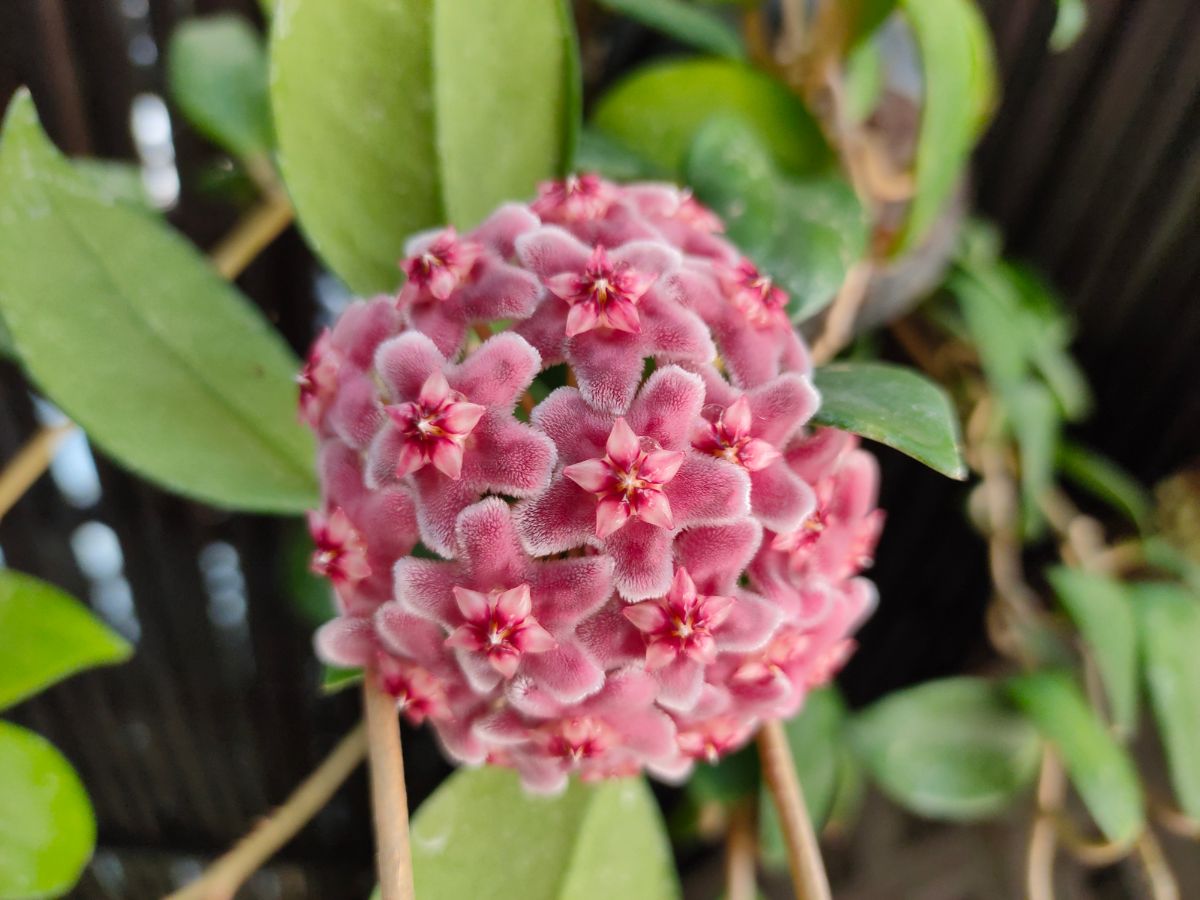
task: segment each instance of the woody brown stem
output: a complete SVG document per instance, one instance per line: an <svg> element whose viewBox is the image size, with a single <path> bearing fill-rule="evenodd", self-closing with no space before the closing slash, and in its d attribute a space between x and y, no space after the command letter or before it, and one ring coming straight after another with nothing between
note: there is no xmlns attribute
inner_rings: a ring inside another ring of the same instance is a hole
<svg viewBox="0 0 1200 900"><path fill-rule="evenodd" d="M75 426L70 422L63 422L55 425L42 427L21 449L0 474L0 519L6 514L47 469L60 442Z"/></svg>
<svg viewBox="0 0 1200 900"><path fill-rule="evenodd" d="M801 786L793 762L785 733L781 723L774 721L762 725L757 740L764 781L777 809L787 854L796 900L830 900L831 893L817 839L807 812Z"/></svg>
<svg viewBox="0 0 1200 900"><path fill-rule="evenodd" d="M367 728L372 807L376 842L378 875L382 900L414 900L407 799L398 716L395 700L382 690L373 672L368 672L364 681L363 698Z"/></svg>

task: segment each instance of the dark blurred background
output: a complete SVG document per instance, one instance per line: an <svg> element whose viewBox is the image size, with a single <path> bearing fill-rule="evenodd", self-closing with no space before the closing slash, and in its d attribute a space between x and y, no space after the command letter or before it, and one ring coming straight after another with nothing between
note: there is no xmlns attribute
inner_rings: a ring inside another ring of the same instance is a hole
<svg viewBox="0 0 1200 900"><path fill-rule="evenodd" d="M230 515L166 495L91 454L84 437L74 434L49 473L0 523L0 546L5 564L46 578L89 602L138 645L130 664L80 676L17 708L13 717L48 736L77 766L92 795L99 819L100 850L75 895L88 898L156 898L195 874L301 780L358 717L355 692L321 698L309 642L311 626L297 610L284 568L295 525L266 518ZM1010 253L1041 267L1065 296L1078 322L1077 348L1097 395L1096 412L1079 436L1150 484L1198 456L1200 444L1200 5L1193 0L1089 0L1090 25L1072 49L1056 55L1046 48L1056 9L1053 0L984 0L1004 78L1002 106L976 157L972 188L979 212L1000 223ZM164 48L177 21L195 15L231 10L262 23L255 0L0 0L0 104L21 84L29 85L49 132L68 154L137 161L172 223L203 248L211 247L237 216L237 172L172 109L164 84ZM840 680L852 703L860 704L896 687L987 662L982 615L988 592L983 549L962 515L967 489L892 453L881 450L888 524L874 572L883 602L861 636L862 650ZM365 781L361 773L242 895L259 898L365 898L373 885ZM318 268L294 228L273 244L238 281L301 352L310 338L323 286ZM921 890L891 881L893 897L1016 897L1016 886L973 860L995 835L979 828L962 830L907 856L914 886L923 867L935 876ZM35 402L17 366L0 362L0 459L8 459L53 412ZM672 48L640 28L621 22L600 43L610 51L592 77L606 82L631 64ZM411 800L419 802L448 770L427 733L408 732L406 747ZM885 816L866 823L868 839L904 847L903 823ZM850 872L844 897L875 897L866 874ZM702 854L683 861L697 883L714 863ZM1127 896L1099 886L1085 896Z"/></svg>

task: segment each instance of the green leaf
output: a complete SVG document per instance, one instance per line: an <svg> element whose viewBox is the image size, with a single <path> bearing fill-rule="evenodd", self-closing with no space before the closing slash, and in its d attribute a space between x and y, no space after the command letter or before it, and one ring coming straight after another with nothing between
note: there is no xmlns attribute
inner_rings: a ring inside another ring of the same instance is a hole
<svg viewBox="0 0 1200 900"><path fill-rule="evenodd" d="M1057 0L1057 13L1054 26L1049 39L1049 45L1053 51L1060 52L1072 46L1086 28L1088 19L1088 13L1085 0Z"/></svg>
<svg viewBox="0 0 1200 900"><path fill-rule="evenodd" d="M448 0L361 0L349 15L343 4L282 0L271 31L271 92L283 172L303 227L316 250L355 292L366 295L395 288L405 239L414 232L447 223L470 228L502 201L530 196L539 180L559 172L570 160L577 123L577 81L570 24L560 0L479 0L470 4Z"/></svg>
<svg viewBox="0 0 1200 900"><path fill-rule="evenodd" d="M709 803L718 803L729 807L755 795L759 789L760 770L757 754L752 745L722 758L715 766L699 761L687 783L687 791L699 807Z"/></svg>
<svg viewBox="0 0 1200 900"><path fill-rule="evenodd" d="M1146 685L1167 756L1172 784L1181 809L1193 819L1200 820L1200 651L1200 603L1196 594L1181 586L1165 583L1146 583L1133 586L1136 616L1138 622Z"/></svg>
<svg viewBox="0 0 1200 900"><path fill-rule="evenodd" d="M783 85L747 65L728 60L704 59L655 63L630 74L600 99L591 118L594 126L667 172L680 172L689 147L701 127L714 115L731 115L742 119L768 148L775 161L786 173L809 174L823 170L831 161L830 151L817 125L798 98Z"/></svg>
<svg viewBox="0 0 1200 900"><path fill-rule="evenodd" d="M1022 501L1021 508L1024 534L1030 538L1039 537L1044 527L1044 519L1041 509L1041 501L1053 484L1056 453L1061 433L1061 421L1059 409L1050 391L1040 382L1027 380L1015 388L1004 400L1004 411L1016 440L1019 454Z"/></svg>
<svg viewBox="0 0 1200 900"><path fill-rule="evenodd" d="M807 811L816 831L820 831L830 814L842 771L841 763L846 715L846 707L836 687L830 686L810 692L799 715L784 724L794 765L803 790ZM774 803L764 788L759 805L760 853L764 863L779 868L787 867L787 852Z"/></svg>
<svg viewBox="0 0 1200 900"><path fill-rule="evenodd" d="M573 780L564 794L554 797L530 795L521 788L514 771L488 767L455 772L418 810L411 829L416 896L434 898L487 898L495 900L604 900L614 897L665 900L680 897L671 851L657 806L646 782L641 779L612 780L585 785Z"/></svg>
<svg viewBox="0 0 1200 900"><path fill-rule="evenodd" d="M974 144L995 105L995 69L988 27L972 0L902 0L900 7L906 15L916 41L924 75L924 96L916 154L916 192L896 252L901 253L920 244L957 186Z"/></svg>
<svg viewBox="0 0 1200 900"><path fill-rule="evenodd" d="M591 127L585 127L581 133L575 159L575 167L580 171L596 172L607 178L618 181L629 181L660 178L663 174L659 168L607 135Z"/></svg>
<svg viewBox="0 0 1200 900"><path fill-rule="evenodd" d="M1132 734L1137 722L1137 629L1129 594L1125 584L1106 576L1061 566L1049 570L1046 575L1058 598L1079 629L1090 650L1104 685L1113 721L1123 734Z"/></svg>
<svg viewBox="0 0 1200 900"><path fill-rule="evenodd" d="M135 164L112 160L90 159L76 159L71 162L76 172L89 182L99 197L108 202L119 202L143 209L152 209L150 199L146 193L140 168Z"/></svg>
<svg viewBox="0 0 1200 900"><path fill-rule="evenodd" d="M727 22L715 13L698 7L684 0L598 0L598 5L633 19L682 43L716 55L739 59L746 55L739 33Z"/></svg>
<svg viewBox="0 0 1200 900"><path fill-rule="evenodd" d="M21 91L10 104L0 148L0 310L27 369L44 392L84 428L101 449L136 472L188 496L230 508L268 512L298 512L316 503L313 438L296 420L294 375L299 364L270 325L184 240L155 218L124 204L107 202L57 152L42 133L29 93Z"/></svg>
<svg viewBox="0 0 1200 900"><path fill-rule="evenodd" d="M777 280L790 294L789 314L796 323L806 320L831 302L851 266L866 250L869 226L865 212L851 187L838 177L786 178L778 173L767 147L744 121L731 115L718 115L703 124L690 148L685 161L686 177L700 198L724 218L730 238L761 268Z"/></svg>
<svg viewBox="0 0 1200 900"><path fill-rule="evenodd" d="M1124 514L1143 532L1150 524L1152 505L1148 492L1128 473L1109 459L1087 448L1066 440L1059 445L1057 457L1058 468L1067 479Z"/></svg>
<svg viewBox="0 0 1200 900"><path fill-rule="evenodd" d="M849 46L852 50L856 45L868 38L881 26L884 21L898 7L898 0L842 0L845 6L844 14L849 22L850 37Z"/></svg>
<svg viewBox="0 0 1200 900"><path fill-rule="evenodd" d="M853 432L885 444L912 457L951 478L963 480L967 473L962 453L958 421L948 396L939 386L908 368L882 363L835 363L816 370L815 381L822 398L822 404L814 419L814 423Z"/></svg>
<svg viewBox="0 0 1200 900"><path fill-rule="evenodd" d="M1132 760L1105 728L1070 675L1054 671L1042 671L1012 679L1009 686L1012 696L1061 758L1072 781L1097 824L1110 841L1132 840L1142 829L1144 822L1143 797Z"/></svg>
<svg viewBox="0 0 1200 900"><path fill-rule="evenodd" d="M885 85L885 69L883 53L879 43L874 40L864 40L845 59L845 97L846 111L852 121L858 123L865 121L879 104Z"/></svg>
<svg viewBox="0 0 1200 900"><path fill-rule="evenodd" d="M91 667L122 662L132 654L132 646L101 622L81 603L46 582L8 570L0 570L0 678L0 709L8 707L73 674Z"/></svg>
<svg viewBox="0 0 1200 900"><path fill-rule="evenodd" d="M1034 781L1041 753L1037 732L1006 702L1003 691L994 683L981 678L959 677L929 682L888 695L855 717L853 728L856 749L867 770L888 796L909 810L928 817L955 820L975 820L1000 813Z"/></svg>
<svg viewBox="0 0 1200 900"><path fill-rule="evenodd" d="M321 693L325 695L336 693L362 682L365 671L361 668L344 668L327 665L323 665L321 671Z"/></svg>
<svg viewBox="0 0 1200 900"><path fill-rule="evenodd" d="M237 15L223 14L181 22L172 35L168 50L168 82L173 99L197 130L236 157L250 159L269 154L274 143L268 93L268 63L261 36L249 22Z"/></svg>
<svg viewBox="0 0 1200 900"><path fill-rule="evenodd" d="M80 779L68 761L48 742L37 734L5 722L0 722L0 896L7 899L54 897L65 895L79 878L94 849L96 828L92 807Z"/></svg>

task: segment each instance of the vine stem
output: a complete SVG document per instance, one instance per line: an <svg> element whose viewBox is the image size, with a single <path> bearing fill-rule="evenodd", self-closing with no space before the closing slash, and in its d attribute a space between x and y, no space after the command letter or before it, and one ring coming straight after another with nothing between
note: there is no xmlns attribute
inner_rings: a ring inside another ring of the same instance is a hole
<svg viewBox="0 0 1200 900"><path fill-rule="evenodd" d="M293 209L288 198L282 189L274 188L267 193L262 201L242 217L231 230L210 253L212 263L219 273L228 280L236 278L265 248L289 226L293 218Z"/></svg>
<svg viewBox="0 0 1200 900"><path fill-rule="evenodd" d="M377 866L382 900L415 900L412 871L407 800L398 714L395 699L382 690L373 672L368 671L364 681L363 698L366 721L373 815L377 850Z"/></svg>
<svg viewBox="0 0 1200 900"><path fill-rule="evenodd" d="M831 900L831 892L816 836L807 812L801 785L794 766L786 736L781 723L774 721L763 725L758 734L757 741L764 780L778 812L794 888L796 900Z"/></svg>
<svg viewBox="0 0 1200 900"><path fill-rule="evenodd" d="M231 900L241 885L322 809L363 759L366 749L365 729L361 723L342 739L316 770L291 794L283 804L257 824L243 839L207 868L199 879L169 896L166 900Z"/></svg>
<svg viewBox="0 0 1200 900"><path fill-rule="evenodd" d="M68 421L59 424L43 426L18 452L0 474L0 519L4 516L45 471L62 439L74 429L74 424Z"/></svg>
<svg viewBox="0 0 1200 900"><path fill-rule="evenodd" d="M725 870L726 900L753 900L756 896L756 841L754 831L755 823L752 804L743 803L731 811L726 840Z"/></svg>

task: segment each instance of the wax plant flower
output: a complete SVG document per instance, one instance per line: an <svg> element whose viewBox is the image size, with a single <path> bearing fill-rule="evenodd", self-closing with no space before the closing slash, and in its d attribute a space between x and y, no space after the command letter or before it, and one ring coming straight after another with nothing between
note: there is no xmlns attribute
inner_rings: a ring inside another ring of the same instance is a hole
<svg viewBox="0 0 1200 900"><path fill-rule="evenodd" d="M721 236L722 222L686 192L661 184L614 185L592 174L543 185L532 204L503 206L472 231L439 230L410 240L400 293L355 303L316 342L301 378L300 415L319 436L323 507L312 514L313 566L334 585L341 614L318 631L317 652L330 664L365 667L413 721L431 722L448 754L463 763L510 765L532 790L559 791L573 771L586 779L648 771L668 780L684 778L697 758L711 761L743 744L763 721L794 715L809 689L829 681L853 650L852 634L874 605L874 588L858 574L869 562L883 518L875 506L878 467L849 434L809 426L819 404L805 347L786 316L787 294Z"/></svg>

